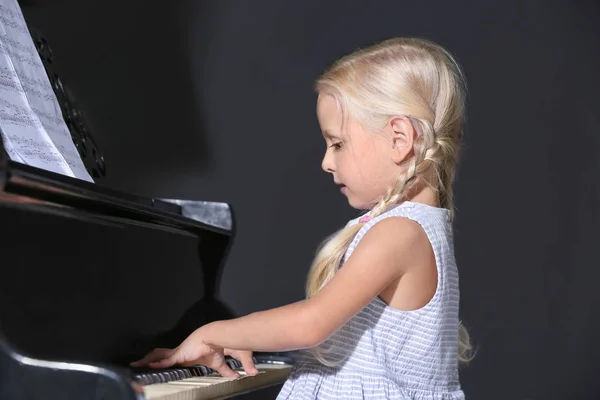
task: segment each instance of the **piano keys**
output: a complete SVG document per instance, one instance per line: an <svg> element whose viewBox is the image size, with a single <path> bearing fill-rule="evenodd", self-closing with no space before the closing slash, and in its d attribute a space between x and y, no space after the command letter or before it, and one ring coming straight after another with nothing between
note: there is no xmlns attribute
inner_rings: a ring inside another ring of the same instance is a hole
<svg viewBox="0 0 600 400"><path fill-rule="evenodd" d="M229 365L241 375L237 378L226 378L201 366L197 367L185 368L159 372L151 371L136 375L136 379L141 382L145 398L149 400L194 400L219 399L242 394L282 382L289 376L291 365L284 363L279 364L265 363L255 363L259 373L252 376L245 373L240 365Z"/></svg>

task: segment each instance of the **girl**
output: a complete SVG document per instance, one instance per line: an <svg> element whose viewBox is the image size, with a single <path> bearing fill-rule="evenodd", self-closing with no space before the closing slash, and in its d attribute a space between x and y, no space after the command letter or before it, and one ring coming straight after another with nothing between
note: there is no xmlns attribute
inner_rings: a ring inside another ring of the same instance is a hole
<svg viewBox="0 0 600 400"><path fill-rule="evenodd" d="M165 368L174 365L204 364L226 376L237 376L224 362L224 355L230 354L240 359L249 375L257 372L251 361L251 351L283 351L303 349L277 399L391 399L454 400L465 399L459 383L458 364L468 359L471 348L468 335L458 320L459 300L458 274L454 256L452 231L453 205L452 187L462 134L465 104L465 85L461 70L451 55L438 45L426 40L399 38L385 41L343 57L317 80L317 117L327 145L322 167L340 187L351 206L366 212L326 241L316 256L308 278L306 300L236 319L216 322L200 327L175 349L157 349L133 365Z"/></svg>

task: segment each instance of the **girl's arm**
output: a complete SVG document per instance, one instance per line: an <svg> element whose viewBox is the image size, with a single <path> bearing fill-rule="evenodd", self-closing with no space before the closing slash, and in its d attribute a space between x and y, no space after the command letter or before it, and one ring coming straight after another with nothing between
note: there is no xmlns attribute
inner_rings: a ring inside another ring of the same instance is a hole
<svg viewBox="0 0 600 400"><path fill-rule="evenodd" d="M400 277L410 266L410 252L431 249L425 233L417 223L405 218L388 218L379 222L369 230L346 263L319 293L310 299L266 311L258 312L236 319L215 322L199 328L194 334L212 347L259 351L286 351L314 347L327 339L378 295L392 282Z"/></svg>

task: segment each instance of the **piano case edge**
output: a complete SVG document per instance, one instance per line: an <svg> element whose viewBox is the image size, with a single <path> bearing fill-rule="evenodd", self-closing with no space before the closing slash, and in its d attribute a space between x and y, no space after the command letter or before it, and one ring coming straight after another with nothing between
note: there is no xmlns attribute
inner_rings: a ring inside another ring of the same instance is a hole
<svg viewBox="0 0 600 400"><path fill-rule="evenodd" d="M57 396L62 400L107 400L111 399L128 400L145 400L142 386L138 384L127 370L112 366L89 363L79 363L37 359L21 353L11 345L0 330L0 398L4 400L34 400L47 398L49 392Z"/></svg>

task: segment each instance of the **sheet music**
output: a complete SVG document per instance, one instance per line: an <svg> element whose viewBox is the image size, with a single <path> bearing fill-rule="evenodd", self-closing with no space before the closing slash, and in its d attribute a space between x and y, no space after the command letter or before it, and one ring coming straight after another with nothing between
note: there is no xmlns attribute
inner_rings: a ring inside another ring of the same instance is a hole
<svg viewBox="0 0 600 400"><path fill-rule="evenodd" d="M61 174L92 182L94 181L88 173L72 140L70 132L64 121L61 110L41 60L33 42L17 0L0 0L0 132L4 141L4 145L11 160Z"/></svg>

